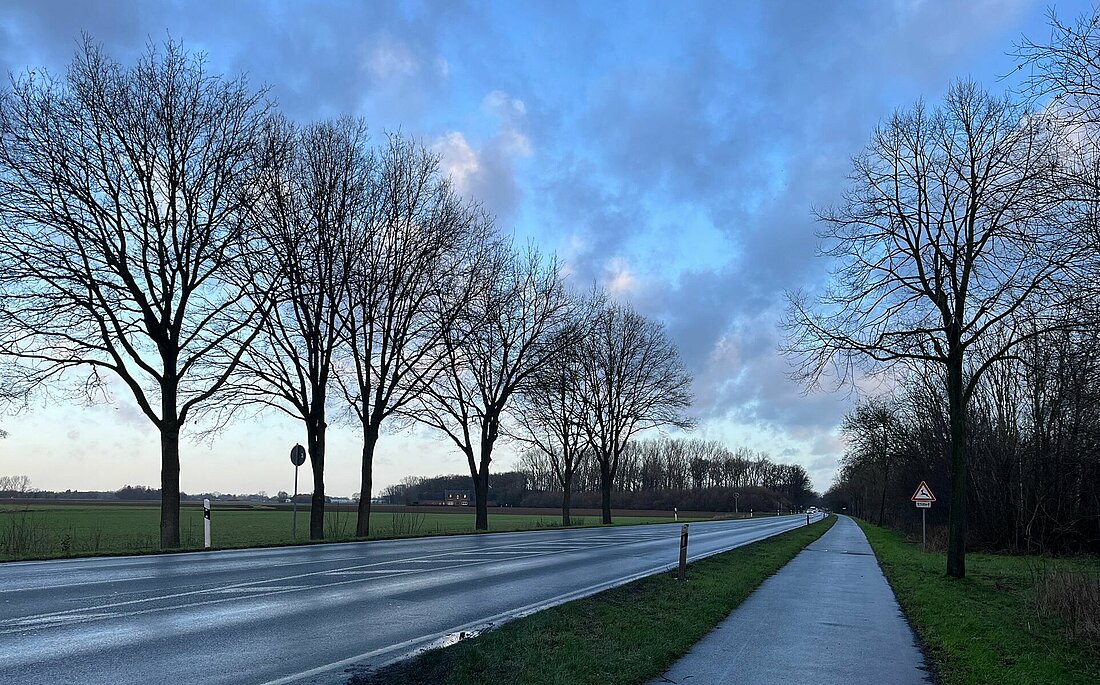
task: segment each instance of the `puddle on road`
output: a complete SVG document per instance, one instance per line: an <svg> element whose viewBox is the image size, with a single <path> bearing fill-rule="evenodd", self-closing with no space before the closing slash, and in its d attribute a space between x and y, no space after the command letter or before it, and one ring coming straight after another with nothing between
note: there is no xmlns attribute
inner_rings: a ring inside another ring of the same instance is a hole
<svg viewBox="0 0 1100 685"><path fill-rule="evenodd" d="M448 634L428 645L416 651L419 652L428 651L439 648L448 647L468 639L475 637L492 628L492 623L487 625L471 630L457 632Z"/></svg>
<svg viewBox="0 0 1100 685"><path fill-rule="evenodd" d="M357 664L345 669L344 673L351 677L366 677L379 670L383 669L392 664L414 658L426 652L451 646L477 636L494 628L495 624L487 623L473 629L450 633L410 652L404 654L393 659L388 659L376 664Z"/></svg>

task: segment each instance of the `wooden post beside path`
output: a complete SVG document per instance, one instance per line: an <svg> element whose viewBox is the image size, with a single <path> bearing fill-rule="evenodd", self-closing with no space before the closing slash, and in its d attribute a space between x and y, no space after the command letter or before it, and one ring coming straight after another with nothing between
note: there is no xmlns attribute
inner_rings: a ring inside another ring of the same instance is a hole
<svg viewBox="0 0 1100 685"><path fill-rule="evenodd" d="M683 582L686 578L687 549L688 545L688 524L684 524L681 531L679 565L679 572L678 579Z"/></svg>

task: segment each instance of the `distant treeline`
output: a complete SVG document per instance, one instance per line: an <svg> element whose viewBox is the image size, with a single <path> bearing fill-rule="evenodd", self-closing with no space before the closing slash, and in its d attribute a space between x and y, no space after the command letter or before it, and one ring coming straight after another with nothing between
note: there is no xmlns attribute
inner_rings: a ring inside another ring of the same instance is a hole
<svg viewBox="0 0 1100 685"><path fill-rule="evenodd" d="M732 451L715 441L674 439L629 442L615 481L613 503L616 508L633 509L724 511L762 511L802 509L816 500L808 474L802 466L773 463L766 454L744 449ZM518 471L494 474L490 481L490 501L494 506L553 507L562 505L562 489L547 455L537 449L523 453ZM448 493L459 493L470 490L470 475L448 475L429 478L408 477L400 484L388 487L381 493L384 501L409 505L445 499ZM597 508L601 505L600 474L595 459L581 458L573 483L572 505L581 508Z"/></svg>
<svg viewBox="0 0 1100 685"><path fill-rule="evenodd" d="M160 500L162 490L142 485L133 486L127 485L115 491L75 490L55 491L33 489L29 478L25 476L0 476L0 497L40 499L72 500L131 501ZM274 496L268 496L264 491L255 494L207 493L189 494L181 492L181 501L200 501L204 499L226 499L265 502L279 502L290 497L286 492L281 492ZM309 495L302 495L300 501L309 503Z"/></svg>

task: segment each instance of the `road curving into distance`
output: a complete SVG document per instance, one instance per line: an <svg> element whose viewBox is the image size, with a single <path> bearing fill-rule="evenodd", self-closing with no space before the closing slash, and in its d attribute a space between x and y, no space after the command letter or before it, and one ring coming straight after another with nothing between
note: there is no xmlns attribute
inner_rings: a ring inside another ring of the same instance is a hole
<svg viewBox="0 0 1100 685"><path fill-rule="evenodd" d="M554 530L164 555L0 563L0 682L57 684L61 682L142 683L154 682L260 684L341 683L357 669L394 660L423 647L448 641L457 633L479 629L674 567L678 560L680 524L655 524L635 526ZM695 560L807 524L805 515L691 523L689 558Z"/></svg>

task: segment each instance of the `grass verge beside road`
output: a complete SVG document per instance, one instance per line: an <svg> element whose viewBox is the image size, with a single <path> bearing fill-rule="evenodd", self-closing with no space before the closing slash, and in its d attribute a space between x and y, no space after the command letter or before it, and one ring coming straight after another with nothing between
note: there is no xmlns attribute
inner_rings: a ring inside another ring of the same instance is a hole
<svg viewBox="0 0 1100 685"><path fill-rule="evenodd" d="M357 685L438 685L468 683L488 683L636 685L658 676L741 603L748 595L836 522L835 517L690 564L686 584L665 572L523 618L478 636L350 680Z"/></svg>
<svg viewBox="0 0 1100 685"><path fill-rule="evenodd" d="M1100 646L1083 635L1072 636L1073 627L1061 616L1044 609L1049 603L1041 599L1052 578L1076 577L1084 588L1099 581L1100 561L1093 559L1054 559L1031 556L1015 556L967 553L967 578L957 579L946 577L946 556L941 553L923 553L918 545L910 543L891 531L859 521L899 602L922 641L927 656L943 685L963 685L983 683L1016 684L1094 684L1100 682Z"/></svg>

